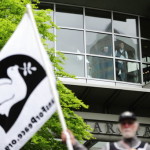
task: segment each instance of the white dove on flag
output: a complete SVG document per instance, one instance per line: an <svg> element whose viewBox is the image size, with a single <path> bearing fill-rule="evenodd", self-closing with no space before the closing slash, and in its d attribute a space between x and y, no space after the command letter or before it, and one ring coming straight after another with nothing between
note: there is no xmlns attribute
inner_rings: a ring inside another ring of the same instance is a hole
<svg viewBox="0 0 150 150"><path fill-rule="evenodd" d="M24 80L20 74L19 71L19 66L17 65L13 66L12 66L7 69L7 74L10 79L8 79L4 78L0 79L0 91L2 91L4 92L1 92L0 97L0 114L6 114L4 115L8 116L10 109L12 106L13 105L19 101L25 98L27 91L27 86ZM22 92L17 92L20 91Z"/></svg>

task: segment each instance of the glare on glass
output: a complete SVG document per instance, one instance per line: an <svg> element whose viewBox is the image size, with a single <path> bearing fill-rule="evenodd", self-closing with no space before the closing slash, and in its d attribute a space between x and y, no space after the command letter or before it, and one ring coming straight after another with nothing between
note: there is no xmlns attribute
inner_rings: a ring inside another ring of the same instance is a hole
<svg viewBox="0 0 150 150"><path fill-rule="evenodd" d="M138 32L136 31L138 31L137 22L138 22L137 17L133 16L127 15L116 13L114 13L113 20L113 25L114 29L113 29L115 33L128 35L131 36L138 36Z"/></svg>
<svg viewBox="0 0 150 150"><path fill-rule="evenodd" d="M144 64L142 65L143 71L143 82L146 84L150 82L150 65L148 64Z"/></svg>
<svg viewBox="0 0 150 150"><path fill-rule="evenodd" d="M139 63L124 61L120 60L116 60L116 78L118 81L131 82L136 83L140 83L140 70Z"/></svg>
<svg viewBox="0 0 150 150"><path fill-rule="evenodd" d="M114 37L115 41L115 56L120 58L123 59L131 59L138 60L139 58L139 44L137 39L132 38L128 38L119 36L116 36Z"/></svg>
<svg viewBox="0 0 150 150"><path fill-rule="evenodd" d="M56 34L57 36L57 50L71 52L80 53L84 53L83 37L83 31L71 30L63 29L59 29Z"/></svg>
<svg viewBox="0 0 150 150"><path fill-rule="evenodd" d="M69 27L79 28L83 28L83 10L82 8L67 6L56 5L56 23L58 26Z"/></svg>
<svg viewBox="0 0 150 150"><path fill-rule="evenodd" d="M102 11L98 10L86 9L85 10L86 18L85 16L86 24L86 29L101 31L110 32L112 31L112 26L111 17L111 13L109 12Z"/></svg>
<svg viewBox="0 0 150 150"><path fill-rule="evenodd" d="M80 55L65 54L65 56L67 59L65 60L65 64L63 64L63 65L65 72L69 73L73 75L76 75L78 77L83 77L85 76L84 69L84 56Z"/></svg>
<svg viewBox="0 0 150 150"><path fill-rule="evenodd" d="M145 62L150 62L150 41L143 40L141 41L142 47L142 61Z"/></svg>
<svg viewBox="0 0 150 150"><path fill-rule="evenodd" d="M91 56L87 56L86 65L87 63L88 78L92 78L105 79L113 80L114 78L113 64L113 60L111 59L96 57Z"/></svg>
<svg viewBox="0 0 150 150"><path fill-rule="evenodd" d="M102 55L108 56L112 56L112 35L102 34L90 32L86 32L86 49L87 53L91 54Z"/></svg>

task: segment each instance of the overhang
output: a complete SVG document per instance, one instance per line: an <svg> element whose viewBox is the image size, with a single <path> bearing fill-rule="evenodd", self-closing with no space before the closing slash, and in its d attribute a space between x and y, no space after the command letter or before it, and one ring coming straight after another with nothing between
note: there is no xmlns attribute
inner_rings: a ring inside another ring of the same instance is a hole
<svg viewBox="0 0 150 150"><path fill-rule="evenodd" d="M79 6L83 6L87 7L103 9L116 11L121 12L133 14L150 17L150 1L148 0L130 0L42 0L40 1L51 2L67 4L75 5Z"/></svg>
<svg viewBox="0 0 150 150"><path fill-rule="evenodd" d="M77 83L77 84L66 83L66 86L73 91L78 98L84 101L85 104L89 105L89 109L81 109L82 112L91 112L95 113L112 114L119 114L124 111L129 110L133 111L139 116L146 117L150 117L150 89L142 88L130 88L130 85L124 87L118 86L120 87L113 87L105 85L106 86L92 86L88 84L81 84Z"/></svg>

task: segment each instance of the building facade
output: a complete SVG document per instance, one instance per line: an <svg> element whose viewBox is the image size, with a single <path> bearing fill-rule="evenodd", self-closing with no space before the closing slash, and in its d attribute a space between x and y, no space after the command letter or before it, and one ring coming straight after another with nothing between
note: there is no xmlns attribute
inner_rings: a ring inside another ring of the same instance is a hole
<svg viewBox="0 0 150 150"><path fill-rule="evenodd" d="M128 110L134 111L139 117L141 127L137 134L142 140L150 142L150 96L150 47L150 15L149 10L150 2L148 1L143 2L142 0L134 1L104 0L99 1L97 0L89 1L91 0L84 0L80 1L76 0L42 0L40 6L43 9L52 9L53 11L51 15L54 21L61 29L53 29L52 32L57 36L57 40L53 43L50 43L50 46L54 47L56 51L58 50L62 52L67 58L66 62L63 66L66 72L76 75L78 79L61 78L65 85L74 92L78 98L83 100L85 104L89 104L89 110L82 109L78 112L93 129L93 133L97 140L86 141L85 144L89 149L94 150L103 145L107 141L114 141L120 139L120 133L117 128L118 115L123 111Z"/></svg>

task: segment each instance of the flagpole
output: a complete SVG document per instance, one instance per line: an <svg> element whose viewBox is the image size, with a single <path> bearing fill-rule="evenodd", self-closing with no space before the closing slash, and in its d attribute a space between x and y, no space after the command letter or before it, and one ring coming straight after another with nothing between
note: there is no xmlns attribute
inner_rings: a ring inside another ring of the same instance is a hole
<svg viewBox="0 0 150 150"><path fill-rule="evenodd" d="M37 27L32 11L31 5L29 4L27 4L26 7L27 7L27 11L32 22L33 26L36 36L38 44L39 44L41 56L42 56L43 62L45 66L45 70L49 80L48 80L53 94L55 101L58 113L59 119L61 123L63 131L66 135L67 140L66 141L68 149L69 150L73 150L69 133L67 132L67 128L65 120L63 114L59 101L59 97L57 92L56 91L56 85L52 83L50 79L52 78L51 73L50 75L50 70L53 71L51 67L49 66L51 66L49 61L46 60L48 60L48 56L47 56L44 48L41 41Z"/></svg>

